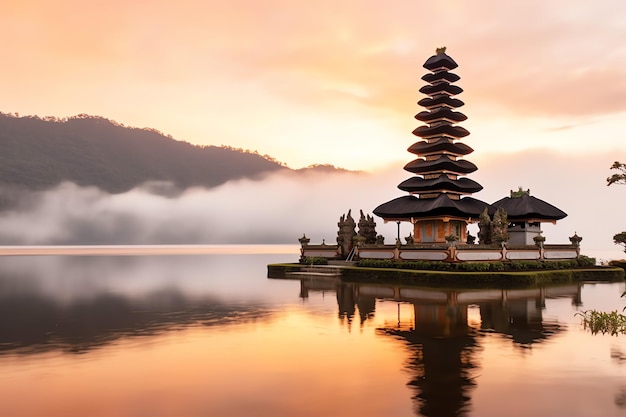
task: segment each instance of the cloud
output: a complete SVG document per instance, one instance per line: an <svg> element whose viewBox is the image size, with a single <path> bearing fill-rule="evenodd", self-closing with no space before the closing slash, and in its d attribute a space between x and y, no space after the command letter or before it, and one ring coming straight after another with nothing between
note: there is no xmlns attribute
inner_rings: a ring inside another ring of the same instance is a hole
<svg viewBox="0 0 626 417"><path fill-rule="evenodd" d="M576 128L582 125L583 124L571 124L567 125L563 125L548 127L544 129L545 131L550 132L564 131Z"/></svg>
<svg viewBox="0 0 626 417"><path fill-rule="evenodd" d="M233 83L254 81L263 84L276 94L304 105L310 97L332 101L349 89L368 93L352 95L351 99L378 108L393 108L404 113L406 99L413 100L423 63L436 46L448 45L450 53L460 62L459 74L472 86L468 96L530 114L578 115L626 109L624 88L626 48L620 40L626 38L626 11L618 1L604 0L595 3L545 2L534 0L514 5L494 5L491 1L434 3L422 4L407 0L396 1L393 7L374 1L288 3L271 0L253 2L214 2L184 1L174 6L166 2L153 2L148 8L141 2L132 3L116 2L106 8L65 0L52 6L44 2L35 7L14 5L3 13L1 34L16 41L3 46L24 64L36 64L39 54L46 60L45 73L36 65L9 67L17 79L23 79L17 67L27 68L29 78L55 79L69 85L77 78L91 83L120 84L122 90L138 82L163 87L188 83L205 84L212 79Z"/></svg>

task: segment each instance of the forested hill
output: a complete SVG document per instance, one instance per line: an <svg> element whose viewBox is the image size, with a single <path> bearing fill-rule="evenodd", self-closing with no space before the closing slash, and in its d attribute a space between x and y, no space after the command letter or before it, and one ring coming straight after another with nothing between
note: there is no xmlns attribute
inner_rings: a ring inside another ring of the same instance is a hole
<svg viewBox="0 0 626 417"><path fill-rule="evenodd" d="M256 177L263 173L289 169L269 157L227 147L205 146L201 147L172 139L155 130L126 127L105 118L83 115L60 120L55 118L19 117L0 113L0 183L32 189L46 189L65 181L87 186L95 186L112 193L122 192L149 181L169 181L182 188L193 186L214 187L232 179Z"/></svg>

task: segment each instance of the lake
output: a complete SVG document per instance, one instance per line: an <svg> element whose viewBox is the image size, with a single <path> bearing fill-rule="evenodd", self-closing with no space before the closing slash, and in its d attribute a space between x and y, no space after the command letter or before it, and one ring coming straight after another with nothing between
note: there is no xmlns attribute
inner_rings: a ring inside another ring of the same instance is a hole
<svg viewBox="0 0 626 417"><path fill-rule="evenodd" d="M0 415L8 417L134 416L327 416L617 416L626 415L626 336L593 335L583 328L577 312L591 309L623 311L626 299L621 299L624 283L588 283L521 290L455 291L398 286L343 284L331 279L313 276L295 280L267 279L267 263L297 262L298 246L235 246L0 248L0 308Z"/></svg>

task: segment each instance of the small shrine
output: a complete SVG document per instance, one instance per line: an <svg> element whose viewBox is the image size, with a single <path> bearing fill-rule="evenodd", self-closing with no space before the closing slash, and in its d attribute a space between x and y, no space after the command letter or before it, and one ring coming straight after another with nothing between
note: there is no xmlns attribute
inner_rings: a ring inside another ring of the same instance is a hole
<svg viewBox="0 0 626 417"><path fill-rule="evenodd" d="M467 196L482 190L482 186L465 176L478 170L475 164L462 158L474 151L471 147L459 141L469 135L469 131L457 124L467 119L466 115L455 110L465 104L454 96L463 92L462 88L453 84L461 78L450 71L458 67L457 63L445 52L445 48L438 48L436 54L427 59L423 66L430 71L421 78L428 83L418 91L429 96L420 100L416 103L425 108L414 117L425 124L416 128L412 133L422 139L409 147L407 151L418 156L403 168L414 175L398 185L398 189L410 193L380 205L372 212L386 221L409 222L414 226L412 238L415 243L443 243L456 240L467 242L467 224L478 221L480 215L489 204Z"/></svg>
<svg viewBox="0 0 626 417"><path fill-rule="evenodd" d="M565 218L567 214L556 207L542 200L530 195L530 190L524 190L520 188L518 191L511 190L510 197L506 197L493 203L493 207L503 210L506 214L508 221L508 244L513 245L532 245L543 241L541 227L541 223L549 222L555 224L557 220Z"/></svg>

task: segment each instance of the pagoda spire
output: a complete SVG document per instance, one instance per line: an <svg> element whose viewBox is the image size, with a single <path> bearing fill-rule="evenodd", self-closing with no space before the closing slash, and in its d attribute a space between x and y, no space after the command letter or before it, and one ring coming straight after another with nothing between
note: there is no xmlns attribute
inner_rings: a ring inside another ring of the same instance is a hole
<svg viewBox="0 0 626 417"><path fill-rule="evenodd" d="M442 194L446 194L452 199L459 199L461 195L482 191L482 186L469 178L461 177L478 170L474 164L461 158L474 150L458 140L469 135L469 131L455 124L467 120L465 114L455 110L465 104L452 96L462 93L463 89L453 84L461 78L450 71L459 65L445 53L445 47L437 49L437 54L428 59L423 66L431 72L421 78L429 84L418 90L428 96L417 103L426 109L415 115L416 119L427 124L418 127L413 131L414 135L424 139L408 147L409 152L419 157L407 164L404 169L417 175L404 181L398 186L401 190L416 194L421 198L435 198Z"/></svg>
<svg viewBox="0 0 626 417"><path fill-rule="evenodd" d="M428 84L418 90L427 96L417 102L424 109L415 115L416 119L424 124L416 128L412 133L422 139L409 147L407 151L418 157L406 164L404 169L415 175L400 183L398 188L411 194L390 201L379 206L373 212L387 221L411 221L414 225L416 241L444 242L444 236L452 234L461 239L467 236L466 223L476 220L488 204L467 196L482 190L482 186L465 176L478 170L475 164L462 158L473 152L473 148L459 141L469 135L469 131L457 124L467 119L466 115L456 110L465 104L454 96L463 92L462 88L454 84L461 78L452 72L459 65L446 52L446 47L436 49L436 55L431 56L422 66L430 72L420 78ZM429 230L418 230L418 222L423 226L428 222Z"/></svg>

